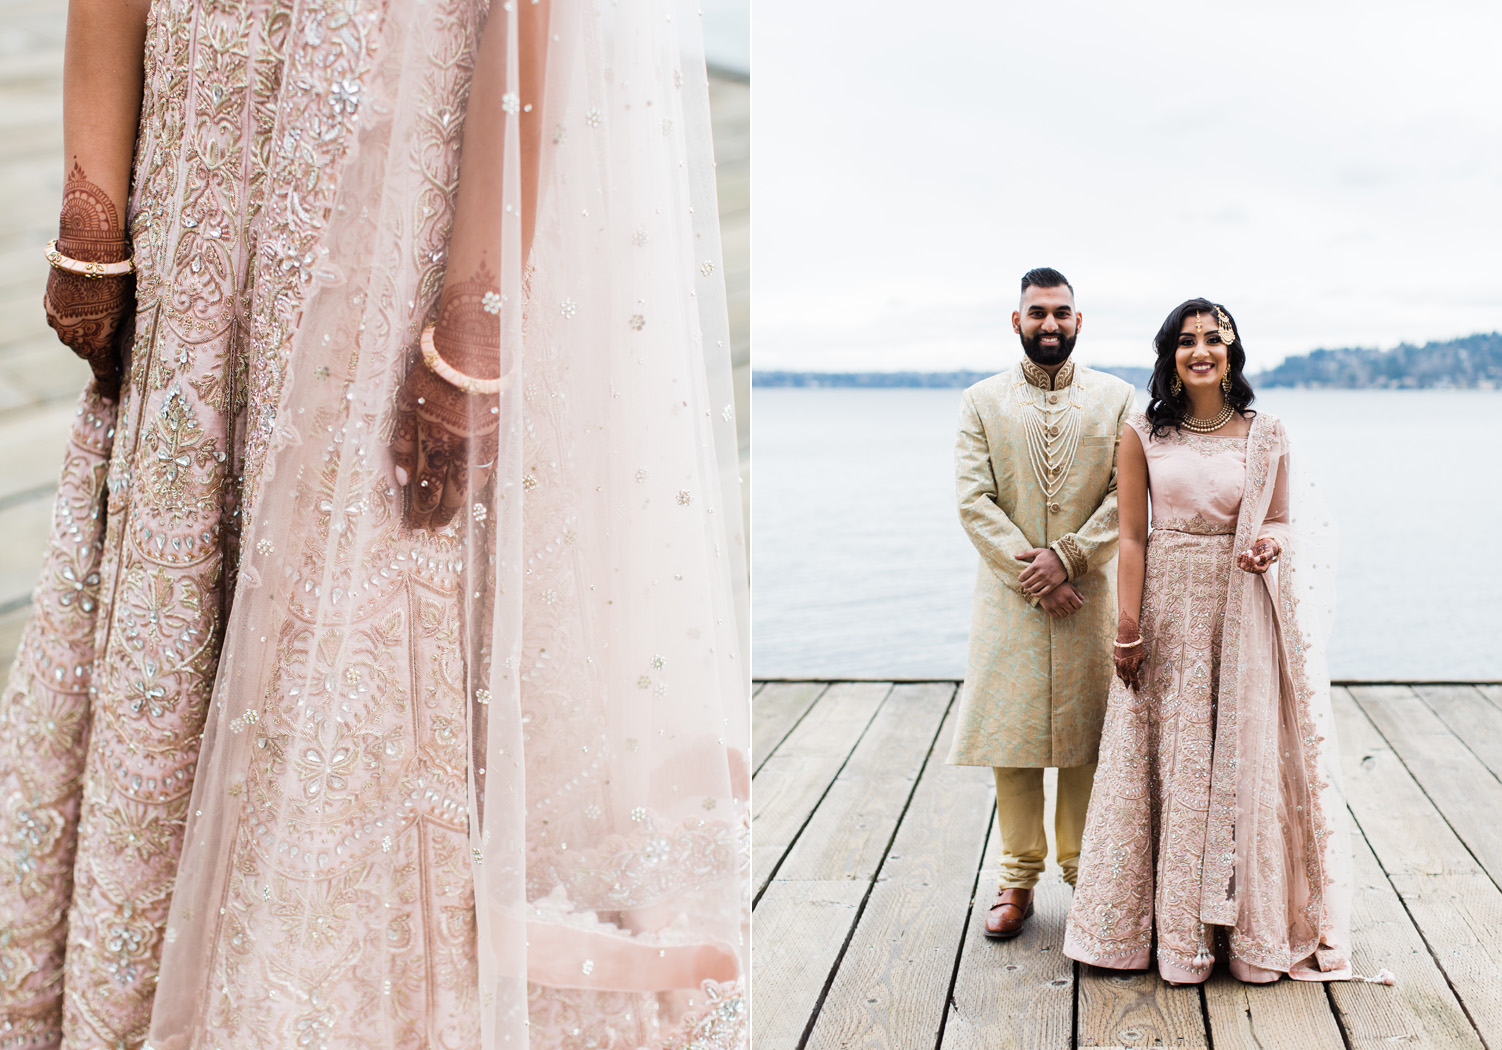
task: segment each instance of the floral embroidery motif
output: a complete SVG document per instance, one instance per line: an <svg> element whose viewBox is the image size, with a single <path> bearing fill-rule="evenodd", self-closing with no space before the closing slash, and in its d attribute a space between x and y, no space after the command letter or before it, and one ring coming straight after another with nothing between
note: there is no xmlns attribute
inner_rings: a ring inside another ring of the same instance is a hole
<svg viewBox="0 0 1502 1050"><path fill-rule="evenodd" d="M691 1007L681 1023L679 1032L660 1043L661 1050L734 1050L745 1045L748 1034L748 1017L740 982L724 983L707 981L701 987L702 1003Z"/></svg>
<svg viewBox="0 0 1502 1050"><path fill-rule="evenodd" d="M0 1022L4 1041L17 1046L50 1044L60 1037L61 1003L55 991L63 982L64 946L85 760L85 746L104 540L103 505L107 452L115 435L114 409L87 393L81 398L66 453L56 502L45 570L9 681L0 699L0 849L0 965Z"/></svg>
<svg viewBox="0 0 1502 1050"><path fill-rule="evenodd" d="M1222 523L1209 520L1199 515L1188 517L1174 517L1154 518L1151 523L1152 530L1166 530L1206 536L1233 535L1235 530Z"/></svg>

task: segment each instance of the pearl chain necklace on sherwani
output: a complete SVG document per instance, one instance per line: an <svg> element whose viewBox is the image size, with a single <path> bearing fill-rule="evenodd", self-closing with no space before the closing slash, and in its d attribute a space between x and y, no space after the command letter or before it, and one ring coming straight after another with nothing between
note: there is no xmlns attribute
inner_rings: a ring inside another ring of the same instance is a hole
<svg viewBox="0 0 1502 1050"><path fill-rule="evenodd" d="M1082 427L1083 413L1075 402L1073 382L1074 363L1067 360L1054 378L1030 360L1024 359L1021 364L1027 387L1034 396L1023 401L1027 410L1022 414L1030 461L1040 486L1050 501L1062 489L1076 456Z"/></svg>

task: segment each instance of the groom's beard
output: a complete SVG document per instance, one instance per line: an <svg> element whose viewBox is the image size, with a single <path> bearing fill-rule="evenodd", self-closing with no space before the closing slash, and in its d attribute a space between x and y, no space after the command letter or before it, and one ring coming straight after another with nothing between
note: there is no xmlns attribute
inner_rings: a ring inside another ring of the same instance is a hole
<svg viewBox="0 0 1502 1050"><path fill-rule="evenodd" d="M1059 344L1054 347L1046 347L1041 344L1042 334L1040 333L1031 339L1019 335L1025 355L1036 364L1050 367L1061 364L1066 361L1072 352L1076 341L1076 336L1064 336L1061 332Z"/></svg>

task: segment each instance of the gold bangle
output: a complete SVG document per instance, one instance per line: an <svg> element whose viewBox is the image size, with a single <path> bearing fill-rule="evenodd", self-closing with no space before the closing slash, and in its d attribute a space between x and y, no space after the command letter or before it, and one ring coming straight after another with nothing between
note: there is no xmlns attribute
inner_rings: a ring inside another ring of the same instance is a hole
<svg viewBox="0 0 1502 1050"><path fill-rule="evenodd" d="M62 254L57 246L58 240L54 238L46 243L44 256L53 268L92 279L98 279L108 276L121 276L135 272L135 265L132 259L109 263L87 262L76 260Z"/></svg>
<svg viewBox="0 0 1502 1050"><path fill-rule="evenodd" d="M457 370L439 355L433 342L434 325L423 328L420 339L421 352L424 363L433 373L453 386L469 394L484 395L496 395L509 385L509 377L498 377L491 379L482 379L469 376Z"/></svg>
<svg viewBox="0 0 1502 1050"><path fill-rule="evenodd" d="M1123 649L1133 648L1143 644L1143 640L1139 635L1139 638L1129 643L1113 642L1113 647Z"/></svg>

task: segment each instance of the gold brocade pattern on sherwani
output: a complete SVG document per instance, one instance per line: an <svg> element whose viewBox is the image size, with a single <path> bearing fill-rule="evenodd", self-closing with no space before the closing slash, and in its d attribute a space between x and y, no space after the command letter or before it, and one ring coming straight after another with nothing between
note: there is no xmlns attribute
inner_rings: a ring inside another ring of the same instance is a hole
<svg viewBox="0 0 1502 1050"><path fill-rule="evenodd" d="M1045 391L1059 390L1072 385L1075 372L1075 362L1071 359L1065 361L1056 374L1052 376L1044 369L1025 357L1019 364L1023 378L1029 384Z"/></svg>
<svg viewBox="0 0 1502 1050"><path fill-rule="evenodd" d="M1037 367L1026 361L965 391L956 444L957 492L961 521L980 556L973 602L967 668L950 762L1007 767L1087 765L1095 760L1111 671L1110 640L1115 624L1114 561L1117 544L1116 452L1121 429L1135 402L1132 386L1112 376L1070 363L1058 375L1065 385L1051 390L1036 382ZM1066 477L1052 498L1041 488L1032 461L1024 416L1041 397L1061 408L1066 399L1078 420L1078 445ZM1083 609L1055 621L1021 590L1018 578L1025 564L1014 556L1035 547L1054 547L1084 598Z"/></svg>

